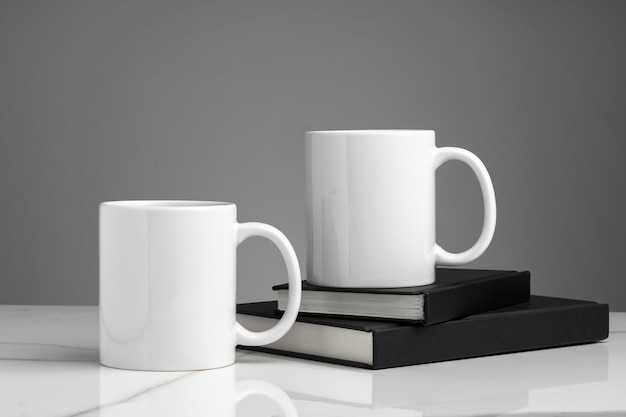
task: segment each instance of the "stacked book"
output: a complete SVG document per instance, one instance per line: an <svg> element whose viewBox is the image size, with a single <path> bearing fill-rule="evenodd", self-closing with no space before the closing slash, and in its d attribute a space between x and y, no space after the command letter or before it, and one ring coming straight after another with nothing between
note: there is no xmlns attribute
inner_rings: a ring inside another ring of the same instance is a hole
<svg viewBox="0 0 626 417"><path fill-rule="evenodd" d="M304 281L301 307L297 322L283 338L267 346L241 347L248 349L372 369L379 369L594 342L608 337L608 305L587 301L530 295L530 272L437 268L435 283L427 286L383 289L352 289L314 286ZM284 284L274 287L278 300L237 305L237 320L250 330L259 331L269 328L278 321L287 304L288 286Z"/></svg>

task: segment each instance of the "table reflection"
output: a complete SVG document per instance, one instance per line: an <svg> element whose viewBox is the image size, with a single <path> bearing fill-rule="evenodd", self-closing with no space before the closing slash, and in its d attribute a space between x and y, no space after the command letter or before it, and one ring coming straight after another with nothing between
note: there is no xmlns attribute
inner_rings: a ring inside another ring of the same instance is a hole
<svg viewBox="0 0 626 417"><path fill-rule="evenodd" d="M121 370L101 366L98 362L97 309L90 307L0 306L0 416L100 416L104 417L143 416L239 416L237 405L249 397L264 398L269 405L266 413L256 415L295 417L297 413L293 403L285 392L274 384L259 378L237 379L234 365L214 370L187 372L148 372Z"/></svg>
<svg viewBox="0 0 626 417"><path fill-rule="evenodd" d="M99 365L97 311L95 307L31 306L0 306L0 416L170 416L324 416L408 416L521 415L559 413L614 414L626 410L624 391L626 384L626 314L612 314L610 337L607 342L374 371L239 350L235 366L208 371L190 372L139 372L107 368Z"/></svg>
<svg viewBox="0 0 626 417"><path fill-rule="evenodd" d="M229 366L224 368L202 371L179 373L170 373L123 371L101 367L100 372L99 403L98 416L107 417L142 416L165 416L180 415L192 417L225 416L235 416L238 402L252 395L264 396L272 402L275 408L269 412L287 417L297 417L297 412L294 405L285 392L273 384L263 380L236 380L235 366ZM165 377L162 382L155 385L154 377Z"/></svg>
<svg viewBox="0 0 626 417"><path fill-rule="evenodd" d="M551 387L606 381L608 373L608 349L603 343L570 347L566 350L552 349L432 364L373 371L288 358L283 358L267 354L249 354L242 350L237 359L237 378L259 377L272 382L286 391L294 402L300 416L352 415L357 416L443 416L466 415L470 409L472 415L491 415L513 412L529 406L529 394L533 391Z"/></svg>

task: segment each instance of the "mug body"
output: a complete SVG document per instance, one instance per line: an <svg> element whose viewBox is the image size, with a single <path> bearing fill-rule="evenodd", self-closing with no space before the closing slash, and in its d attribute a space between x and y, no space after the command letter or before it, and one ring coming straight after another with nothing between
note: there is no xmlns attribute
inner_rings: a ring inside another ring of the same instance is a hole
<svg viewBox="0 0 626 417"><path fill-rule="evenodd" d="M229 365L235 362L236 255L237 237L236 206L231 203L190 201L123 201L101 203L100 208L100 360L103 365L117 368L154 371L211 369Z"/></svg>
<svg viewBox="0 0 626 417"><path fill-rule="evenodd" d="M308 254L307 261L307 278L312 284L339 287L402 287L431 284L435 278L435 168L434 164L435 146L435 132L430 130L364 130L360 131L319 131L306 133L307 215Z"/></svg>

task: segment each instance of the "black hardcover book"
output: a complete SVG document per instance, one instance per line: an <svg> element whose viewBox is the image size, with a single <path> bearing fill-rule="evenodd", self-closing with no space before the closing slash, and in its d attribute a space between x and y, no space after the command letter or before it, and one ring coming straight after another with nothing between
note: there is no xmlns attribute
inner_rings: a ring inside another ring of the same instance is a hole
<svg viewBox="0 0 626 417"><path fill-rule="evenodd" d="M381 319L406 320L420 322L425 325L439 323L477 313L526 302L530 293L530 273L513 271L436 268L436 282L426 286L396 288L340 288L316 286L304 281L300 313L349 316L354 317L371 317ZM288 297L288 284L284 284L273 287L278 297L278 310L285 310Z"/></svg>
<svg viewBox="0 0 626 417"><path fill-rule="evenodd" d="M255 347L241 346L247 349L372 369L379 369L522 351L570 345L598 341L608 337L608 305L593 302L538 296L531 296L528 302L466 317L432 326L417 326L407 323L353 319L347 318L300 315L294 325L284 337L270 345ZM237 308L237 321L251 330L258 331L271 327L283 314L276 309L278 303L270 302L239 304Z"/></svg>

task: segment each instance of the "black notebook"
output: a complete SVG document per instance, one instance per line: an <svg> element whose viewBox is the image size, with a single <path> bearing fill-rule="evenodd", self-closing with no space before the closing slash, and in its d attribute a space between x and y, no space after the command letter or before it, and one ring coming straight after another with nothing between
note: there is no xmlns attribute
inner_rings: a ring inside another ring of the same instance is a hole
<svg viewBox="0 0 626 417"><path fill-rule="evenodd" d="M531 296L528 302L430 326L417 326L412 324L387 321L362 320L346 318L300 315L294 325L284 337L270 345L242 348L372 369L379 369L553 347L591 342L605 339L608 335L608 305L593 302L536 296ZM269 302L242 304L237 305L237 321L252 331L258 331L271 327L279 318L282 313L276 310L277 302Z"/></svg>
<svg viewBox="0 0 626 417"><path fill-rule="evenodd" d="M304 280L300 313L320 314L416 321L428 325L462 317L473 314L524 302L528 300L530 292L530 273L513 271L436 268L436 283L424 286L383 289L374 289L360 288L356 289L315 286ZM273 287L278 297L278 310L285 310L288 297L288 284L284 284Z"/></svg>

